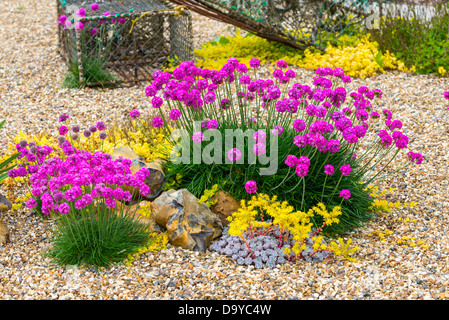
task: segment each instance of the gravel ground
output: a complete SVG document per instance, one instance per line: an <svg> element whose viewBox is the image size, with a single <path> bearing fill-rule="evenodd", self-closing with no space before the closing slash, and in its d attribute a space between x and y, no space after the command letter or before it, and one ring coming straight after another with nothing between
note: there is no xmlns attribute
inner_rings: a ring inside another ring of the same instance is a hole
<svg viewBox="0 0 449 320"><path fill-rule="evenodd" d="M49 260L42 256L49 244L49 224L24 209L4 214L3 221L11 231L11 242L0 248L0 299L87 299L269 299L449 299L449 270L448 263L449 235L448 194L449 158L448 153L449 117L442 94L449 89L449 79L393 72L362 80L354 79L349 89L363 85L380 88L384 93L381 103L392 110L395 118L403 120L413 151L423 153L425 160L422 165L409 168L393 176L385 187L399 188L390 201L415 201L420 204L416 208L396 209L384 217L380 217L351 237L360 248L356 254L357 262L352 263L338 257L328 263L308 263L301 261L286 264L275 269L256 270L251 267L237 266L232 260L214 253L197 254L172 246L158 254L145 253L129 267L119 267L103 270L52 267ZM0 2L0 57L0 118L7 118L7 123L0 137L3 144L7 142L6 134L15 135L21 130L34 134L56 128L56 117L62 112L69 112L76 121L86 126L100 119L108 123L125 117L131 109L138 107L142 110L149 105L142 86L110 90L70 90L61 88L65 67L56 52L57 39L54 26L55 14L55 0L24 0L20 2L4 0ZM230 30L228 26L193 14L196 46ZM400 237L411 236L424 241L429 247L394 244ZM312 72L297 68L298 82L310 81ZM387 227L395 232L382 241L374 234ZM406 217L417 221L405 221Z"/></svg>

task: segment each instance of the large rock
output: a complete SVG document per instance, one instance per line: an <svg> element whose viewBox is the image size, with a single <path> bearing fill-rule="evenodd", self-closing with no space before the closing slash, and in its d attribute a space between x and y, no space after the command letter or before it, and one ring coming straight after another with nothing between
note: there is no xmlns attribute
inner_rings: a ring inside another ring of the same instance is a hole
<svg viewBox="0 0 449 320"><path fill-rule="evenodd" d="M143 167L149 168L150 175L146 178L145 183L150 187L151 191L145 198L151 201L160 195L165 184L166 178L162 166L164 161L157 159L151 163L145 162L143 157L139 157L130 147L118 147L113 150L112 157L113 161L114 160L120 157L131 160L132 162L131 171L133 174ZM126 187L122 189L130 191L134 197L138 197L140 195L138 191L132 187Z"/></svg>
<svg viewBox="0 0 449 320"><path fill-rule="evenodd" d="M155 222L166 229L169 241L172 245L179 246L185 249L189 249L194 251L205 252L212 240L221 235L223 226L218 216L209 209L206 204L202 204L198 203L198 199L194 196L185 188L180 190L169 190L163 193L155 200L150 205L152 216Z"/></svg>
<svg viewBox="0 0 449 320"><path fill-rule="evenodd" d="M10 241L9 231L5 225L4 224L2 220L0 218L0 245L2 245Z"/></svg>
<svg viewBox="0 0 449 320"><path fill-rule="evenodd" d="M225 226L230 223L226 218L230 216L240 208L240 202L230 195L224 191L220 190L215 197L217 201L214 205L211 205L210 210L216 214L217 214L223 226Z"/></svg>
<svg viewBox="0 0 449 320"><path fill-rule="evenodd" d="M12 208L12 204L11 203L6 197L1 194L0 195L0 212L4 212L11 209Z"/></svg>
<svg viewBox="0 0 449 320"><path fill-rule="evenodd" d="M0 245L2 245L10 241L9 231L2 221L2 219L0 219ZM10 201L5 197L1 194L0 195L0 218L4 211L5 212L11 209L12 205Z"/></svg>

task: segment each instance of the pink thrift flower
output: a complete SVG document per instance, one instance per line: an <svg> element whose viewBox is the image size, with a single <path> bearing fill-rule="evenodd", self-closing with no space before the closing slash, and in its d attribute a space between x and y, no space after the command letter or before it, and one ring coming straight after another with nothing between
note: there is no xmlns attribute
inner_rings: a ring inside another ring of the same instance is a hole
<svg viewBox="0 0 449 320"><path fill-rule="evenodd" d="M157 96L154 96L151 101L151 103L154 109L155 108L159 108L161 107L163 103L163 99Z"/></svg>
<svg viewBox="0 0 449 320"><path fill-rule="evenodd" d="M181 112L177 109L171 109L169 113L169 117L173 120L178 120L180 118L181 114Z"/></svg>
<svg viewBox="0 0 449 320"><path fill-rule="evenodd" d="M61 136L63 136L68 132L68 128L66 126L63 126L59 127L58 131Z"/></svg>
<svg viewBox="0 0 449 320"><path fill-rule="evenodd" d="M266 145L263 143L257 143L253 145L253 153L258 156L258 155L262 155L266 153Z"/></svg>
<svg viewBox="0 0 449 320"><path fill-rule="evenodd" d="M58 206L58 211L63 214L67 214L69 213L71 208L70 209L70 205L64 202L62 203Z"/></svg>
<svg viewBox="0 0 449 320"><path fill-rule="evenodd" d="M340 172L341 170L342 175L346 176L350 174L351 170L351 169L350 165L346 164L347 165L344 165L340 167Z"/></svg>
<svg viewBox="0 0 449 320"><path fill-rule="evenodd" d="M285 161L285 164L288 166L293 168L294 167L297 165L298 165L298 158L296 156L292 155L288 155Z"/></svg>
<svg viewBox="0 0 449 320"><path fill-rule="evenodd" d="M254 133L253 138L254 139L256 143L264 143L266 140L266 133L264 131L260 130L259 130Z"/></svg>
<svg viewBox="0 0 449 320"><path fill-rule="evenodd" d="M293 129L296 129L294 130L300 132L306 129L306 122L305 124L304 120L300 119L295 119L297 120L293 121Z"/></svg>
<svg viewBox="0 0 449 320"><path fill-rule="evenodd" d="M301 156L298 160L298 164L303 164L307 166L308 168L310 165L310 160L309 158L305 156Z"/></svg>
<svg viewBox="0 0 449 320"><path fill-rule="evenodd" d="M140 116L140 112L136 109L132 110L130 113L130 117L134 119L135 119Z"/></svg>
<svg viewBox="0 0 449 320"><path fill-rule="evenodd" d="M84 201L81 199L79 199L75 201L74 207L79 210L81 210L85 205Z"/></svg>
<svg viewBox="0 0 449 320"><path fill-rule="evenodd" d="M261 64L259 59L255 58L252 58L249 63L251 68L252 68L256 69L260 67L260 63Z"/></svg>
<svg viewBox="0 0 449 320"><path fill-rule="evenodd" d="M325 165L324 168L324 173L327 175L333 175L333 174L335 170L333 166L329 164L330 165Z"/></svg>
<svg viewBox="0 0 449 320"><path fill-rule="evenodd" d="M75 25L75 29L78 31L82 30L84 27L84 23L82 22L77 22Z"/></svg>
<svg viewBox="0 0 449 320"><path fill-rule="evenodd" d="M257 189L257 184L254 180L250 180L246 182L245 187L246 191L251 194L254 193L256 193Z"/></svg>
<svg viewBox="0 0 449 320"><path fill-rule="evenodd" d="M228 156L229 160L232 161L239 161L241 157L242 153L241 152L238 148L234 148L230 150L229 149Z"/></svg>
<svg viewBox="0 0 449 320"><path fill-rule="evenodd" d="M297 175L301 177L305 177L307 175L309 168L306 164L300 164L296 167L295 171Z"/></svg>
<svg viewBox="0 0 449 320"><path fill-rule="evenodd" d="M27 207L31 209L36 207L37 206L37 202L34 198L30 198L30 199L25 202L27 203L25 203Z"/></svg>
<svg viewBox="0 0 449 320"><path fill-rule="evenodd" d="M145 197L151 192L151 190L147 185L143 185L139 190L140 194Z"/></svg>
<svg viewBox="0 0 449 320"><path fill-rule="evenodd" d="M340 197L344 198L345 199L349 199L351 196L351 194L350 190L346 189L342 189L340 193Z"/></svg>
<svg viewBox="0 0 449 320"><path fill-rule="evenodd" d="M80 8L76 11L76 15L80 17L85 17L86 10L84 8Z"/></svg>
<svg viewBox="0 0 449 320"><path fill-rule="evenodd" d="M284 128L281 127L283 126L275 126L273 127L275 128L271 129L271 133L276 136L280 135L283 131L284 133Z"/></svg>
<svg viewBox="0 0 449 320"><path fill-rule="evenodd" d="M67 16L63 15L61 15L58 20L60 24L65 24L65 23L67 20Z"/></svg>
<svg viewBox="0 0 449 320"><path fill-rule="evenodd" d="M108 199L105 202L106 207L109 208L114 208L116 205L116 203L114 199L112 198Z"/></svg>
<svg viewBox="0 0 449 320"><path fill-rule="evenodd" d="M283 60L278 60L276 64L277 67L283 69L283 68L287 68L287 62Z"/></svg>
<svg viewBox="0 0 449 320"><path fill-rule="evenodd" d="M204 136L202 132L194 132L192 136L192 139L194 143L200 143L204 140Z"/></svg>
<svg viewBox="0 0 449 320"><path fill-rule="evenodd" d="M218 128L219 124L217 120L213 119L212 119L207 122L206 127L211 130L214 130Z"/></svg>

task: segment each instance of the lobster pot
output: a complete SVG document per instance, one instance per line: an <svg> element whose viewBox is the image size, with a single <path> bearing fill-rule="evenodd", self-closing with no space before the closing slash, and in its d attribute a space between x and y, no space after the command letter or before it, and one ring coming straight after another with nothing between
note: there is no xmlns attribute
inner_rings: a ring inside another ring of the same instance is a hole
<svg viewBox="0 0 449 320"><path fill-rule="evenodd" d="M152 72L158 69L169 68L179 62L193 59L192 24L190 12L183 7L164 1L142 1L122 0L96 1L99 8L95 11L91 9L92 2L82 2L75 0L58 0L58 17L63 15L67 17L65 24L58 22L59 52L71 69L77 71L80 84L93 85L102 85L110 83L125 83L152 80ZM85 14L79 14L81 7L85 10Z"/></svg>
<svg viewBox="0 0 449 320"><path fill-rule="evenodd" d="M359 28L365 24L365 20L369 15L371 9L370 7L375 0L170 0L180 5L184 5L190 10L217 20L237 26L261 37L283 43L297 48L304 49L308 47L313 47L324 50L328 44L338 44L338 38L344 35L354 36Z"/></svg>

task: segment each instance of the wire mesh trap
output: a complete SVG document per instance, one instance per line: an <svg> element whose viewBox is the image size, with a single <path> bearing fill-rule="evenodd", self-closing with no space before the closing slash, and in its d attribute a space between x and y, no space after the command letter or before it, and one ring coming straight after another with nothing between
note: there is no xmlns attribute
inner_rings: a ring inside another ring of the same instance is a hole
<svg viewBox="0 0 449 320"><path fill-rule="evenodd" d="M193 56L192 27L191 15L189 11L182 7L167 1L159 0L111 0L94 2L74 0L57 0L59 50L61 55L69 66L70 73L80 86L90 86L126 83L151 80L153 71L162 67L182 61L191 60Z"/></svg>
<svg viewBox="0 0 449 320"><path fill-rule="evenodd" d="M217 20L232 24L266 39L280 42L297 48L304 49L308 47L314 47L323 51L328 43L335 44L338 38L344 34L353 35L364 22L370 11L371 0L171 0L177 4L184 5L190 10Z"/></svg>

